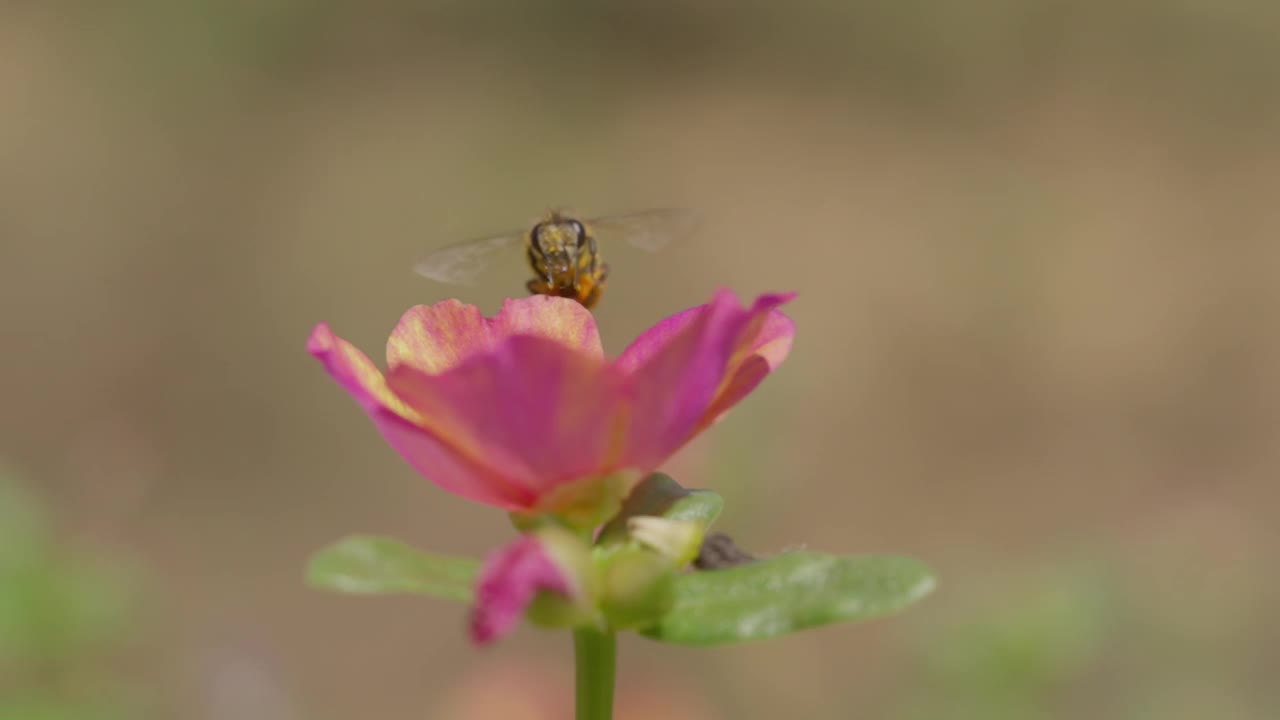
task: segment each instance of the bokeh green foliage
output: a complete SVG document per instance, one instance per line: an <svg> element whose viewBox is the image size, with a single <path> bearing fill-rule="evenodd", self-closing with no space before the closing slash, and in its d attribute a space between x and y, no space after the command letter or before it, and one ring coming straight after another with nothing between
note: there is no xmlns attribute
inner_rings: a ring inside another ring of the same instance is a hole
<svg viewBox="0 0 1280 720"><path fill-rule="evenodd" d="M1055 717L1054 701L1096 661L1108 622L1116 610L1103 582L1092 576L1066 574L1036 581L1024 579L946 621L934 624L920 642L918 683L925 693L904 693L905 706L900 715L909 720L944 717L960 720L1032 720Z"/></svg>
<svg viewBox="0 0 1280 720"><path fill-rule="evenodd" d="M8 474L0 471L0 720L108 720L136 716L135 697L123 686L114 682L105 668L111 652L122 642L131 626L132 584L117 560L69 548L56 538L41 505Z"/></svg>
<svg viewBox="0 0 1280 720"><path fill-rule="evenodd" d="M1178 600L1155 597L1150 587L1105 562L1063 563L1060 568L983 578L966 597L957 598L945 612L918 627L911 680L897 689L893 708L884 715L902 720L1034 720L1073 717L1180 720L1214 717L1253 720L1276 717L1280 699L1258 691L1247 656L1216 651L1214 646L1230 645L1230 622L1199 637L1194 627L1221 613L1210 596L1180 606ZM1179 610L1163 617L1149 611L1152 602Z"/></svg>

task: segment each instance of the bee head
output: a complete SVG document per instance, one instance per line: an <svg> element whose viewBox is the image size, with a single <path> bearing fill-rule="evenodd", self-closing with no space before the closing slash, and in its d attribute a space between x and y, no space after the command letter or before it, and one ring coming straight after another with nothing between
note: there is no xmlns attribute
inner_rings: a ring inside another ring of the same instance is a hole
<svg viewBox="0 0 1280 720"><path fill-rule="evenodd" d="M581 223L574 219L558 217L536 224L531 232L533 243L548 260L562 258L567 262L571 262L578 250L587 240L585 229Z"/></svg>

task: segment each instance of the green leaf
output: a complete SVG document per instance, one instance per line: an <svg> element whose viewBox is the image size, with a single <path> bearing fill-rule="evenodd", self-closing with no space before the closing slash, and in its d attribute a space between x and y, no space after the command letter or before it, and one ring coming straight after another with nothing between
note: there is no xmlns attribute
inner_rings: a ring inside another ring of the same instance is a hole
<svg viewBox="0 0 1280 720"><path fill-rule="evenodd" d="M481 564L474 559L443 556L422 552L391 538L367 536L351 536L317 552L311 559L307 569L307 580L313 587L350 594L415 594L435 596L470 603L473 597L472 588Z"/></svg>
<svg viewBox="0 0 1280 720"><path fill-rule="evenodd" d="M714 645L763 639L837 622L862 621L896 612L931 592L936 582L928 568L914 559L894 556L841 557L807 552L794 552L730 569L695 572L677 578L675 607L657 624L643 633L662 642L687 645Z"/></svg>
<svg viewBox="0 0 1280 720"><path fill-rule="evenodd" d="M667 475L656 473L648 476L638 483L623 503L620 511L603 529L597 542L602 546L624 541L627 535L627 519L636 516L654 516L672 520L696 520L708 528L719 515L723 506L723 499L716 493L710 490L686 489Z"/></svg>

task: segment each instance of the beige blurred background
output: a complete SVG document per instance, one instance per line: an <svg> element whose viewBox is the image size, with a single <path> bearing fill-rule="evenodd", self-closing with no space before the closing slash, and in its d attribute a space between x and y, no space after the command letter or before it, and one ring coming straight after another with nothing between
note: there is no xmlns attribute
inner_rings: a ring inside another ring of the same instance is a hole
<svg viewBox="0 0 1280 720"><path fill-rule="evenodd" d="M404 308L456 295L492 310L520 277L460 293L412 275L411 264L434 246L522 226L554 204L600 213L671 204L699 208L707 222L698 237L653 257L622 255L597 316L610 351L669 312L704 301L713 289L796 290L797 346L781 373L670 467L684 484L716 488L728 499L722 526L762 553L800 544L829 552L910 552L937 568L939 591L903 617L734 648L683 649L628 636L621 644L620 719L1269 718L1280 716L1277 550L1280 489L1280 6L1259 0L733 2L343 2L316 0L149 0L123 3L4 2L0 14L0 479L44 520L39 557L24 571L42 590L0 587L0 638L26 638L0 653L0 718L346 719L351 718L564 718L571 691L569 638L526 628L496 648L476 651L465 640L464 609L441 601L343 598L310 591L300 579L308 552L352 530L393 534L436 552L479 555L511 537L505 516L442 493L408 469L302 348L312 324L323 319L375 356ZM63 624L41 592L71 607L101 591L109 629L57 645ZM68 582L41 563L99 572Z"/></svg>

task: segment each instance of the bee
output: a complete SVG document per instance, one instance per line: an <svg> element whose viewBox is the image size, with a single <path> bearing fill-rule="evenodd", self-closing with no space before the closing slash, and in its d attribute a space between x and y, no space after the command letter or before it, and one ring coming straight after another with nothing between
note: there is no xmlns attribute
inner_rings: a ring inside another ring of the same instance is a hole
<svg viewBox="0 0 1280 720"><path fill-rule="evenodd" d="M530 293L572 298L589 309L598 302L610 273L610 265L604 260L600 247L602 241L612 246L620 241L639 249L651 252L660 250L674 240L691 234L696 222L693 212L681 209L656 209L629 214L582 220L563 210L553 210L526 231L459 243L435 251L415 265L416 272L435 281L458 285L470 284L498 259L512 256L522 245L527 263L534 276L525 283Z"/></svg>

